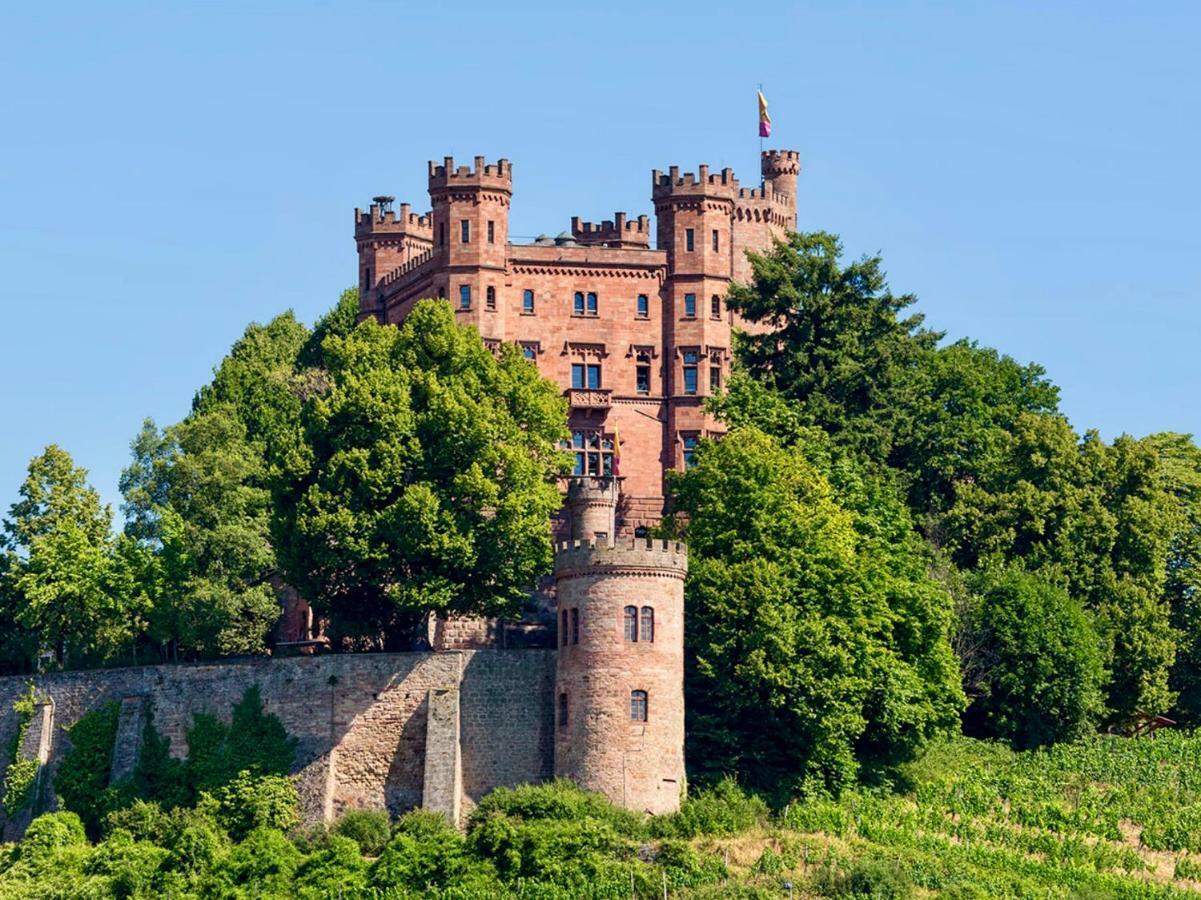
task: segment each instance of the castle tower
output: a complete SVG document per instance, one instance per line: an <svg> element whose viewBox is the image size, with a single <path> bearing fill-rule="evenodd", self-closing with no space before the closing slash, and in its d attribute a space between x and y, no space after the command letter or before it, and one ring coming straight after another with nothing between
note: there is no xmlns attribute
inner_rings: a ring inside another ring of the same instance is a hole
<svg viewBox="0 0 1201 900"><path fill-rule="evenodd" d="M801 166L798 152L794 150L764 150L761 156L761 170L765 187L770 186L771 194L776 203L783 203L795 210L797 194L797 187ZM790 227L795 228L795 211L793 221Z"/></svg>
<svg viewBox="0 0 1201 900"><path fill-rule="evenodd" d="M555 707L555 773L626 808L660 814L677 810L685 788L683 668L684 581L687 569L686 549L682 543L640 539L621 541L589 539L612 521L618 492L603 479L589 479L569 497L569 507L582 518L573 522L573 534L584 533L585 537L556 546L554 568L558 609L558 642Z"/></svg>
<svg viewBox="0 0 1201 900"><path fill-rule="evenodd" d="M451 301L459 321L475 324L483 335L503 334L504 288L507 258L509 213L512 193L512 171L509 162L503 158L493 165L486 164L483 156L476 156L473 167L455 166L453 157L446 157L441 165L429 162L429 191L432 207L432 229L434 249L441 261L439 277L435 279L435 289Z"/></svg>
<svg viewBox="0 0 1201 900"><path fill-rule="evenodd" d="M398 213L392 210L393 196L376 196L367 211L355 208L355 239L359 262L360 311L363 315L374 315L382 322L386 320L378 289L387 276L405 264L429 251L433 245L430 215L412 213L409 203L402 203Z"/></svg>

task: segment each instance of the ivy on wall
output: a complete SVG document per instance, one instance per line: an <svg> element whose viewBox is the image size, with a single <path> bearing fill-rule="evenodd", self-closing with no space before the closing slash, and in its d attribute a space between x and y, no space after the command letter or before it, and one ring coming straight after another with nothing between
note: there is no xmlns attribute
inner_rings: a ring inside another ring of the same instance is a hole
<svg viewBox="0 0 1201 900"><path fill-rule="evenodd" d="M39 765L37 758L21 758L20 752L32 721L36 706L36 700L32 683L26 692L13 703L13 710L18 714L19 724L11 744L9 757L10 762L5 771L4 780L3 806L8 815L14 815L29 807L33 799L33 787L36 781Z"/></svg>

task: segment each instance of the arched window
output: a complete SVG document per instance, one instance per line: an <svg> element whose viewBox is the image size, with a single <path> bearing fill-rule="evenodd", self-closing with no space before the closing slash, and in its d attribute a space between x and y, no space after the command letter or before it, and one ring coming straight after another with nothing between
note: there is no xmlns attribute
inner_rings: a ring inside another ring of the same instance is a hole
<svg viewBox="0 0 1201 900"><path fill-rule="evenodd" d="M624 636L626 641L635 643L638 639L638 609L634 606L627 606L624 610Z"/></svg>
<svg viewBox="0 0 1201 900"><path fill-rule="evenodd" d="M646 606L641 607L640 633L640 640L647 642L653 642L654 638L654 611L652 607Z"/></svg>
<svg viewBox="0 0 1201 900"><path fill-rule="evenodd" d="M648 721L648 695L646 691L640 690L632 690L630 697L630 717L631 721L644 722Z"/></svg>
<svg viewBox="0 0 1201 900"><path fill-rule="evenodd" d="M488 286L486 289L486 307L489 309L496 309L496 294L494 286Z"/></svg>
<svg viewBox="0 0 1201 900"><path fill-rule="evenodd" d="M569 719L568 717L569 713L568 698L567 692L559 694L558 717L559 728L564 729L567 727Z"/></svg>
<svg viewBox="0 0 1201 900"><path fill-rule="evenodd" d="M568 642L568 612L565 608L561 613L560 640L561 645L565 646Z"/></svg>

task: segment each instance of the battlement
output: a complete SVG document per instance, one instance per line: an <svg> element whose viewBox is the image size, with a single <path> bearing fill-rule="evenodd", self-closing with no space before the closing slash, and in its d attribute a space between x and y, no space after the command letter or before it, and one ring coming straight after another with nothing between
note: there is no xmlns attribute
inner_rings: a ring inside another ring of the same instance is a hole
<svg viewBox="0 0 1201 900"><path fill-rule="evenodd" d="M430 248L387 273L380 281L380 287L386 287L391 286L414 270L423 266L433 258L435 253L435 248Z"/></svg>
<svg viewBox="0 0 1201 900"><path fill-rule="evenodd" d="M793 175L799 175L801 170L800 156L798 151L790 150L766 150L762 152L761 160L762 174L766 178L784 174Z"/></svg>
<svg viewBox="0 0 1201 900"><path fill-rule="evenodd" d="M671 166L666 174L657 169L652 171L652 199L657 200L674 196L717 196L728 198L736 196L740 189L739 183L731 168L727 167L711 175L709 166L703 164L698 166L697 172L680 172L679 166Z"/></svg>
<svg viewBox="0 0 1201 900"><path fill-rule="evenodd" d="M398 212L377 203L372 203L367 210L355 209L355 234L356 238L379 234L413 235L432 240L433 230L431 213L420 214L412 212L410 203L401 203Z"/></svg>
<svg viewBox="0 0 1201 900"><path fill-rule="evenodd" d="M576 241L584 245L604 245L614 247L627 247L648 248L650 243L649 216L641 215L631 221L624 212L616 212L613 220L602 221L599 225L591 222L582 222L578 216L571 219L572 234Z"/></svg>
<svg viewBox="0 0 1201 900"><path fill-rule="evenodd" d="M454 157L446 156L441 165L432 160L428 162L429 188L431 192L458 187L481 187L511 193L512 183L512 167L507 159L501 158L494 164L486 164L484 156L475 156L473 166L455 166Z"/></svg>
<svg viewBox="0 0 1201 900"><path fill-rule="evenodd" d="M563 578L573 575L598 574L598 570L634 570L650 574L661 574L682 579L687 573L687 546L682 542L666 540L636 538L613 541L577 540L557 543L554 548L554 569L556 577Z"/></svg>

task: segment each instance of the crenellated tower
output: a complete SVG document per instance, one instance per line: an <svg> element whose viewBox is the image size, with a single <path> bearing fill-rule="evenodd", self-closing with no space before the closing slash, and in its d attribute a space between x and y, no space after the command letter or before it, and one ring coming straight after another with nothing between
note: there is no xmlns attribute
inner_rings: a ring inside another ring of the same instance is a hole
<svg viewBox="0 0 1201 900"><path fill-rule="evenodd" d="M420 214L412 212L410 204L402 202L398 213L392 210L393 196L376 196L367 210L355 209L355 239L359 262L360 311L362 315L375 315L381 322L386 321L379 288L388 276L429 252L433 245L433 232L430 213Z"/></svg>
<svg viewBox="0 0 1201 900"><path fill-rule="evenodd" d="M612 478L590 478L573 485L568 501L576 539L556 546L554 561L558 622L558 645L555 696L555 773L628 808L660 815L677 810L685 790L683 662L684 585L687 568L687 549L679 542L641 539L615 541L610 529L619 492Z"/></svg>
<svg viewBox="0 0 1201 900"><path fill-rule="evenodd" d="M450 300L459 319L477 325L484 334L498 333L503 322L504 299L502 295L506 273L509 218L512 190L512 170L509 161L502 158L494 164L486 164L484 156L476 156L473 167L455 165L453 157L446 157L441 165L429 162L429 185L434 251L439 260L439 275L433 286Z"/></svg>

